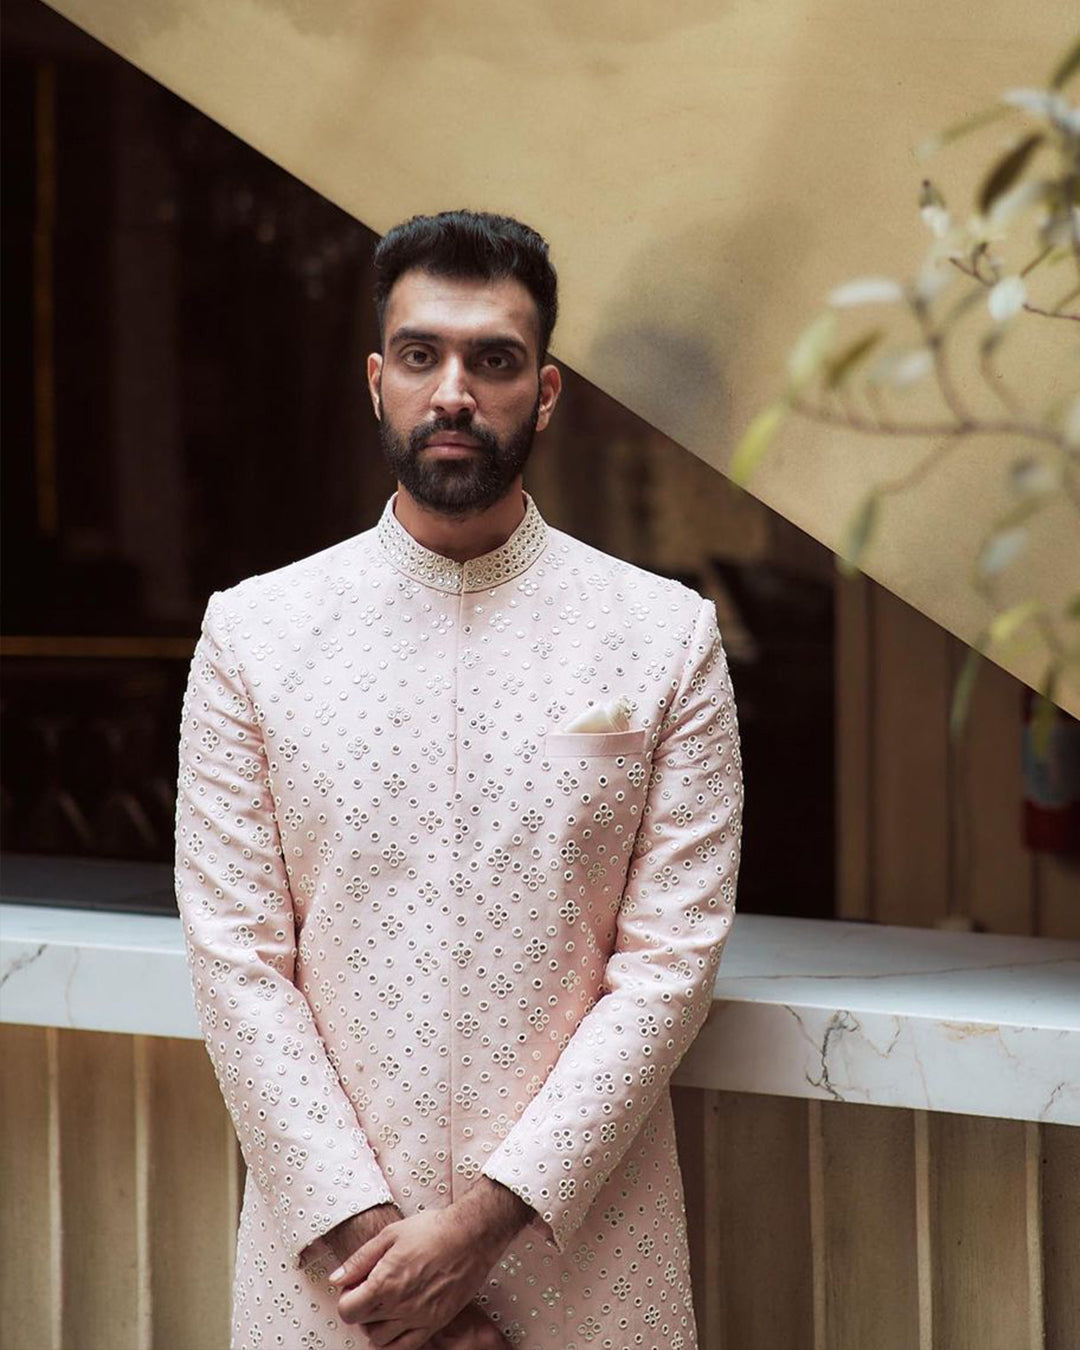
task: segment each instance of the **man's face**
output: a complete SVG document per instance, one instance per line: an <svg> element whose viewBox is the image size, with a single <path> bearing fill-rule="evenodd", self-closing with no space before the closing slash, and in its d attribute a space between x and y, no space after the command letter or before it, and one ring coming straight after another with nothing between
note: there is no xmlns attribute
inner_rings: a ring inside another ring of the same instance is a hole
<svg viewBox="0 0 1080 1350"><path fill-rule="evenodd" d="M368 357L368 380L379 421L382 450L400 485L421 504L441 514L463 518L478 513L503 498L520 478L536 432L546 427L559 391L558 369L551 364L538 370L539 325L535 302L525 286L512 277L496 281L439 277L419 269L404 273L391 290L384 318L384 351Z"/></svg>

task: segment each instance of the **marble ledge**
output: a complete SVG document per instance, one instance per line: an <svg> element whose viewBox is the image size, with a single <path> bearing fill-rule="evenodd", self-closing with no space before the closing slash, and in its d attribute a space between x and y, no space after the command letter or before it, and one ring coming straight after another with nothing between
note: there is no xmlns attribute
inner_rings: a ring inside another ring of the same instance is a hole
<svg viewBox="0 0 1080 1350"><path fill-rule="evenodd" d="M741 914L724 951L709 1018L672 1079L677 1085L1080 1125L1080 942ZM0 907L0 1019L4 1022L199 1039L178 918L3 903Z"/></svg>

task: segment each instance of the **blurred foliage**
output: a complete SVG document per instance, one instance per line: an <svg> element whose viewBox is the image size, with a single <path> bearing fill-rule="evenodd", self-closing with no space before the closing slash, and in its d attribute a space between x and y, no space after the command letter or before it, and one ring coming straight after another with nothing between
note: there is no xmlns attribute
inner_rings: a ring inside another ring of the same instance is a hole
<svg viewBox="0 0 1080 1350"><path fill-rule="evenodd" d="M976 674L985 652L1043 641L1051 655L1039 684L1033 731L1036 751L1043 754L1055 715L1054 694L1065 670L1080 666L1080 588L1055 612L1037 598L1001 608L999 580L1028 544L1041 512L1061 501L1080 518L1080 330L1071 326L1080 323L1080 111L1063 92L1080 70L1080 38L1054 70L1046 87L1007 90L995 103L920 145L921 159L992 124L1012 122L1012 139L981 172L972 209L963 219L951 210L936 182L926 177L917 204L931 240L914 274L904 281L885 276L862 277L838 286L789 352L784 393L755 416L735 448L728 472L744 487L790 417L801 417L871 435L929 438L934 447L911 473L873 485L846 521L837 562L846 576L857 572L884 518L886 498L913 486L968 438L989 435L1014 439L1018 449L1008 471L1010 503L986 532L972 566L971 583L989 602L993 617L975 638L953 692L949 733L957 739L965 723ZM1010 389L997 363L1006 342L1016 351L1037 325L1050 325L1069 370L1046 405L1036 409ZM958 323L966 314L982 320L974 352L991 411L972 408L956 387L952 366ZM905 416L901 405L908 390L935 385L946 409L941 419ZM845 332L848 313L870 310L881 316L874 324Z"/></svg>

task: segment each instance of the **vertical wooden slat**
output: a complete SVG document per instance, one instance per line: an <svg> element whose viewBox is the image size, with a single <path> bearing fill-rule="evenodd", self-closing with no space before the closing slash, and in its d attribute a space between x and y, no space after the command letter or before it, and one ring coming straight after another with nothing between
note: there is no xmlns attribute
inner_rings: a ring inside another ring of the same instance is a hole
<svg viewBox="0 0 1080 1350"><path fill-rule="evenodd" d="M59 1350L58 1326L56 1321L58 1236L51 1221L55 1183L51 1120L48 1029L7 1024L0 1029L0 1192L3 1198L3 1221L0 1225L0 1345Z"/></svg>
<svg viewBox="0 0 1080 1350"><path fill-rule="evenodd" d="M723 1287L723 1335L720 1342L725 1350L809 1350L812 1345L812 1298L808 1180L807 1112L805 1101L738 1093L721 1093L718 1097L719 1139L720 1259L716 1274Z"/></svg>
<svg viewBox="0 0 1080 1350"><path fill-rule="evenodd" d="M49 1159L48 1228L50 1235L51 1278L50 1319L51 1344L59 1349L62 1344L63 1320L63 1284L64 1238L62 1196L61 1153L60 1054L60 1029L50 1027L46 1029L48 1100L47 1130Z"/></svg>
<svg viewBox="0 0 1080 1350"><path fill-rule="evenodd" d="M817 1102L820 1125L820 1162L822 1198L821 1253L824 1276L823 1345L828 1350L909 1350L917 1343L918 1323L915 1157L913 1126L910 1111L878 1106Z"/></svg>
<svg viewBox="0 0 1080 1350"><path fill-rule="evenodd" d="M924 1110L912 1111L916 1234L915 1232L918 1309L918 1334L916 1343L919 1350L933 1350L933 1234L932 1227L930 1113Z"/></svg>
<svg viewBox="0 0 1080 1350"><path fill-rule="evenodd" d="M1030 1345L1032 1319L1028 1237L1029 1193L1025 1122L935 1113L930 1122L932 1233L934 1252L934 1345L956 1350L1026 1350Z"/></svg>
<svg viewBox="0 0 1080 1350"><path fill-rule="evenodd" d="M837 917L851 919L871 917L873 910L873 860L871 850L870 812L873 799L871 718L874 681L871 617L871 604L874 584L863 573L847 579L837 571L834 584L835 756Z"/></svg>
<svg viewBox="0 0 1080 1350"><path fill-rule="evenodd" d="M807 1102L808 1197L809 1201L811 1277L812 1283L812 1337L814 1350L826 1350L828 1329L827 1322L826 1214L825 1209L825 1151L822 1103L816 1100Z"/></svg>
<svg viewBox="0 0 1080 1350"><path fill-rule="evenodd" d="M1036 875L1038 926L1038 935L1057 938L1080 939L1080 858L1041 852L1034 854Z"/></svg>
<svg viewBox="0 0 1080 1350"><path fill-rule="evenodd" d="M60 1171L64 1240L62 1295L62 1342L66 1350L134 1350L139 1344L134 1105L134 1060L132 1037L64 1030L59 1034Z"/></svg>
<svg viewBox="0 0 1080 1350"><path fill-rule="evenodd" d="M683 1182L696 1323L700 1350L724 1350L721 1331L722 1313L722 1281L718 1277L720 1265L719 1232L722 1221L717 1163L719 1117L717 1092L672 1086L671 1095L679 1161Z"/></svg>
<svg viewBox="0 0 1080 1350"><path fill-rule="evenodd" d="M1041 1139L1039 1123L1027 1121L1023 1123L1025 1154L1026 1229L1028 1268L1029 1350L1043 1350L1045 1343L1044 1317L1043 1252L1043 1222L1041 1176Z"/></svg>
<svg viewBox="0 0 1080 1350"><path fill-rule="evenodd" d="M1020 745L1022 684L990 661L983 661L975 684L963 737L955 752L956 765L951 821L954 836L952 890L954 909L969 916L989 932L1031 934L1035 926L1032 854L1024 847L1022 835L1022 794ZM954 680L968 649L958 639L950 638Z"/></svg>
<svg viewBox="0 0 1080 1350"><path fill-rule="evenodd" d="M949 776L947 726L949 682L948 635L933 622L880 586L874 591L873 622L875 697L873 706L874 768L873 790L874 916L880 922L928 926L949 911Z"/></svg>
<svg viewBox="0 0 1080 1350"><path fill-rule="evenodd" d="M139 1350L150 1350L152 1342L151 1225L149 1198L150 1144L149 1060L151 1043L147 1036L134 1036L133 1040L134 1088L135 1205L137 1281L136 1290L136 1308Z"/></svg>
<svg viewBox="0 0 1080 1350"><path fill-rule="evenodd" d="M202 1042L156 1038L148 1043L147 1063L149 1139L149 1258L155 1350L225 1350L228 1344L232 1270L236 1225L236 1138Z"/></svg>
<svg viewBox="0 0 1080 1350"><path fill-rule="evenodd" d="M1040 1126L1041 1150L1043 1237L1042 1255L1045 1333L1045 1350L1074 1350L1080 1343L1080 1189L1080 1128L1061 1125L1047 1124Z"/></svg>

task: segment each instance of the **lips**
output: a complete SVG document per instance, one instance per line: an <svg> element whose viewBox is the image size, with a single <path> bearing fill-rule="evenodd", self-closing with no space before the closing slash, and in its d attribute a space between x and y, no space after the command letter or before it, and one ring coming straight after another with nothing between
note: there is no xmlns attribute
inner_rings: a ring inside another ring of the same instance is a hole
<svg viewBox="0 0 1080 1350"><path fill-rule="evenodd" d="M476 449L480 448L478 443L473 439L463 436L459 433L435 433L425 444L425 448Z"/></svg>

